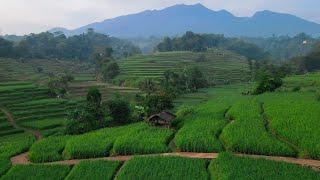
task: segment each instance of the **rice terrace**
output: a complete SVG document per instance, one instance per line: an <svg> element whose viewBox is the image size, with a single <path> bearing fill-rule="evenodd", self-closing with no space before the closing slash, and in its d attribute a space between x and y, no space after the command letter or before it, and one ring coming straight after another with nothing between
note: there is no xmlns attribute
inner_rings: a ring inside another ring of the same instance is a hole
<svg viewBox="0 0 320 180"><path fill-rule="evenodd" d="M301 179L320 180L320 24L288 14L269 11L259 11L251 17L238 17L225 10L216 11L208 8L222 8L209 3L188 5L180 4L168 7L156 6L158 10L149 10L100 21L77 28L70 25L70 29L56 28L60 23L66 25L64 18L77 22L80 15L86 23L82 14L90 13L94 9L101 14L112 6L111 14L117 12L120 5L115 2L92 3L79 11L77 16L61 11L62 6L52 6L51 0L45 0L38 5L59 16L41 15L52 20L51 29L42 30L32 26L14 24L7 24L0 18L0 26L6 33L0 33L0 180L40 180L44 179L61 180L84 179L149 180L190 180L279 179L284 180ZM7 3L8 8L19 11L14 5L18 0ZM32 3L23 5L31 10L36 10ZM79 1L74 10L85 4ZM122 8L135 7L132 2ZM304 2L299 2L299 7L304 7ZM150 9L146 3L142 8ZM66 2L65 7L73 8ZM37 18L30 18L30 23ZM273 2L274 6L282 4ZM182 1L188 4L192 1Z"/></svg>

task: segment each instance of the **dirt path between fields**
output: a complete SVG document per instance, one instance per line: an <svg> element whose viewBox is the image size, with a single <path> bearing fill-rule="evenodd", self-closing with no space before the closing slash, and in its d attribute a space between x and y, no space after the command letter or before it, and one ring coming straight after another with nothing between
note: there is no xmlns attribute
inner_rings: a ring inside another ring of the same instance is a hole
<svg viewBox="0 0 320 180"><path fill-rule="evenodd" d="M243 157L247 157L260 159L264 159L276 161L281 162L285 162L313 168L315 170L320 172L320 160L305 159L301 159L288 157L274 156L256 155L242 154L238 153L234 153L234 155ZM41 164L51 165L55 164L56 165L73 165L77 164L81 161L86 160L92 160L90 161L99 160L121 161L126 161L131 159L135 155L129 155L127 156L122 156L106 157L98 158L78 159L66 160L53 162L43 163ZM219 153L202 153L182 152L174 152L170 153L154 154L138 155L135 156L150 156L154 155L167 156L178 156L190 158L209 159L214 159L218 157ZM28 153L24 153L24 154L19 155L12 158L11 159L12 164L15 165L20 164L24 165L28 164L32 164L28 159Z"/></svg>
<svg viewBox="0 0 320 180"><path fill-rule="evenodd" d="M9 122L14 128L19 129L20 129L26 132L31 133L34 135L37 140L43 139L41 138L43 137L40 131L35 130L31 129L18 125L14 119L12 114L11 113L8 109L4 107L0 107L0 110L6 115Z"/></svg>

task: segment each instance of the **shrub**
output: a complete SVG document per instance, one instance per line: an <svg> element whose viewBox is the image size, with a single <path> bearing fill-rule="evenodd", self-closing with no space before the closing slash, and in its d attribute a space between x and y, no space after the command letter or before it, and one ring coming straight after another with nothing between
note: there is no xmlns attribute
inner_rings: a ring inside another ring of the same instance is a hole
<svg viewBox="0 0 320 180"><path fill-rule="evenodd" d="M265 72L261 74L258 79L257 84L253 92L253 94L257 95L266 92L274 92L277 88L281 87L283 83L281 78L279 76L275 75L273 75L269 74Z"/></svg>

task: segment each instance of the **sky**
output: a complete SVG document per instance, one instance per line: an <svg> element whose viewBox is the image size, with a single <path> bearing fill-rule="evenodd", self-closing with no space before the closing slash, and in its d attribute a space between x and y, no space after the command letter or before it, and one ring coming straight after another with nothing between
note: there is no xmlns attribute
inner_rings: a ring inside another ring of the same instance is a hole
<svg viewBox="0 0 320 180"><path fill-rule="evenodd" d="M162 9L177 4L193 4L200 3L213 10L219 10L224 9L237 16L252 16L255 12L263 10L269 10L277 12L292 14L320 24L320 13L319 9L320 5L320 0L202 0L198 1L192 0L0 0L0 34L15 34L19 35L33 33L37 33L45 31L55 27L64 27L70 29L74 29L92 23L119 16L140 12L145 10Z"/></svg>

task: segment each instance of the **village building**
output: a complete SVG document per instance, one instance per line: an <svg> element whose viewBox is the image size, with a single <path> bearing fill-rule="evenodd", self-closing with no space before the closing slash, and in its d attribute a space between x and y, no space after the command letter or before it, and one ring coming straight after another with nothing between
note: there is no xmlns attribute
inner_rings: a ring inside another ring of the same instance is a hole
<svg viewBox="0 0 320 180"><path fill-rule="evenodd" d="M156 114L153 115L148 118L148 122L154 126L169 127L170 127L171 123L176 117L175 115L167 111L163 111L163 112Z"/></svg>

